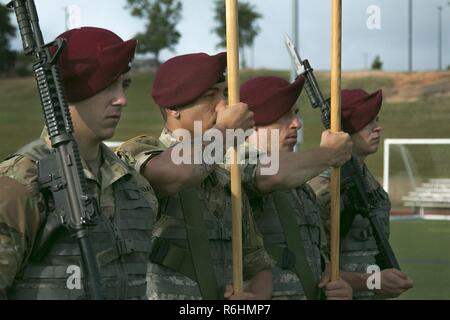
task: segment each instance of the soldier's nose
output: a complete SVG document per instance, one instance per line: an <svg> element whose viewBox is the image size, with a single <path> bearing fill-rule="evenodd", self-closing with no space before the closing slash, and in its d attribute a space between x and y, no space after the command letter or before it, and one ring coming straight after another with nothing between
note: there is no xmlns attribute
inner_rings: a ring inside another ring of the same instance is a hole
<svg viewBox="0 0 450 320"><path fill-rule="evenodd" d="M127 99L124 90L119 90L119 91L116 95L113 100L113 104L114 106L118 106L125 107L127 104Z"/></svg>
<svg viewBox="0 0 450 320"><path fill-rule="evenodd" d="M293 119L292 123L291 124L291 128L298 129L300 129L302 127L302 123L299 117L295 116Z"/></svg>

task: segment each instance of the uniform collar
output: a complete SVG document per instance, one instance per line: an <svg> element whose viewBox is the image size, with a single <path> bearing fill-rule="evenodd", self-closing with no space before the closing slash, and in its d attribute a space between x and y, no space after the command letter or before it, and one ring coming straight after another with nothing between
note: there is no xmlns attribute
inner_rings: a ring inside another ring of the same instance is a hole
<svg viewBox="0 0 450 320"><path fill-rule="evenodd" d="M180 139L175 136L170 130L165 127L164 127L160 135L159 140L164 147L168 148L180 142Z"/></svg>
<svg viewBox="0 0 450 320"><path fill-rule="evenodd" d="M101 143L100 146L103 158L103 162L100 168L102 179L102 189L104 189L111 185L124 176L132 173L132 169L127 166L114 152L103 143Z"/></svg>
<svg viewBox="0 0 450 320"><path fill-rule="evenodd" d="M95 181L99 185L101 185L101 190L105 189L121 178L128 174L131 174L131 170L123 161L118 158L116 154L103 143L100 143L100 150L103 160L100 169L101 179L101 183L88 168L87 164L83 158L81 158L82 165L84 174L87 179ZM51 145L48 133L46 128L44 128L41 134L40 138L44 140L49 149L51 149Z"/></svg>

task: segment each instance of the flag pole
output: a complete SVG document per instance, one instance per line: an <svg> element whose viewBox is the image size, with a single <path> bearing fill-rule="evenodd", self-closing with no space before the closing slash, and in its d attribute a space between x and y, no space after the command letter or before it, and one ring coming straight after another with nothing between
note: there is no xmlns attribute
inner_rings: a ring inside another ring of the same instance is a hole
<svg viewBox="0 0 450 320"><path fill-rule="evenodd" d="M232 206L232 243L233 283L234 295L243 291L243 264L242 241L242 198L240 169L237 160L238 146L234 146L232 151L231 160L231 184ZM228 87L228 104L232 105L240 102L239 91L239 49L238 26L238 5L237 0L225 0L226 10L227 67Z"/></svg>
<svg viewBox="0 0 450 320"><path fill-rule="evenodd" d="M331 132L339 132L341 129L341 47L342 23L342 0L332 0L332 35L331 58ZM339 276L339 256L340 224L340 168L332 168L331 177L331 224L330 247L330 281L335 281Z"/></svg>

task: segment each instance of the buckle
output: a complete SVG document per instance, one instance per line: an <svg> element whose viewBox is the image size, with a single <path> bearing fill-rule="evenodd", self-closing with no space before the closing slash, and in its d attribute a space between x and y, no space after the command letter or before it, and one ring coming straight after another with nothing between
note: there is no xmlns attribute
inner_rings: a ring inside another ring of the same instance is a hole
<svg viewBox="0 0 450 320"><path fill-rule="evenodd" d="M117 248L119 255L123 255L131 253L135 251L134 241L130 239L122 239L117 242Z"/></svg>

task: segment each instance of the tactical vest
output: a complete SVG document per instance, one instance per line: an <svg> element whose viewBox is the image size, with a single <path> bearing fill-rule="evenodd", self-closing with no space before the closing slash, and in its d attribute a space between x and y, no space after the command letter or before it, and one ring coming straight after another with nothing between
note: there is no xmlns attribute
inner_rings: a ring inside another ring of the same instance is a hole
<svg viewBox="0 0 450 320"><path fill-rule="evenodd" d="M225 181L217 176L215 171L205 181L203 187L193 188L195 205L198 207L195 213L199 215L197 219L206 232L209 243L210 252L204 252L203 259L211 261L214 275L217 285L217 292L207 297L201 294L199 283L198 272L194 267L183 209L183 205L180 193L160 199L159 218L154 227L153 234L155 238L148 271L148 289L147 294L150 299L217 299L222 298L225 286L232 282L231 214L231 198ZM223 194L227 192L226 196L212 200L207 198ZM217 168L226 175L226 170Z"/></svg>
<svg viewBox="0 0 450 320"><path fill-rule="evenodd" d="M145 298L146 290L146 274L148 258L151 248L152 208L129 173L115 182L113 186L115 201L115 211L113 220L101 214L95 219L95 225L88 228L92 246L97 258L101 279L103 296L107 299L138 299ZM62 232L51 246L47 254L39 261L29 260L23 270L19 273L7 294L9 299L86 299L83 287L84 278L81 266L81 289L77 287L77 271L82 264L78 242L66 232ZM31 143L20 150L17 154L25 155L36 161L43 159L50 151L42 140ZM45 228L46 220L40 228Z"/></svg>
<svg viewBox="0 0 450 320"><path fill-rule="evenodd" d="M379 253L376 242L374 237L372 228L368 219L357 213L349 231L345 237L341 238L340 261L341 270L345 271L366 273L368 266L377 264L376 257ZM391 207L390 201L388 195L381 186L371 192L375 205L374 213L379 216L383 222L384 230L388 239L389 233L389 215ZM354 293L354 299L365 299L374 297L374 293L369 291ZM345 214L346 207L343 207L342 214ZM343 193L342 197L348 196Z"/></svg>
<svg viewBox="0 0 450 320"><path fill-rule="evenodd" d="M306 299L304 291L298 275L294 272L291 249L287 248L285 233L281 224L277 207L274 201L275 194L271 194L260 198L252 199L251 203L259 231L263 234L265 246L268 252L277 263L272 269L273 277L273 299ZM314 281L318 284L320 280L321 272L321 265L319 245L320 245L320 219L319 210L314 199L314 195L307 185L303 185L297 189L287 191L290 197L288 205L293 208L297 214L296 218L308 263L314 277ZM282 259L277 258L273 253L278 248L282 248L285 252Z"/></svg>

